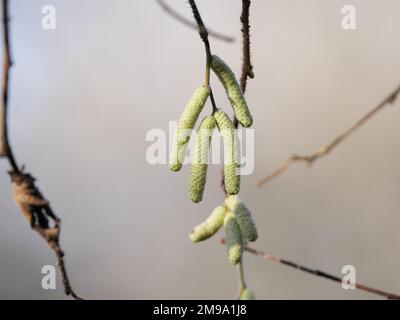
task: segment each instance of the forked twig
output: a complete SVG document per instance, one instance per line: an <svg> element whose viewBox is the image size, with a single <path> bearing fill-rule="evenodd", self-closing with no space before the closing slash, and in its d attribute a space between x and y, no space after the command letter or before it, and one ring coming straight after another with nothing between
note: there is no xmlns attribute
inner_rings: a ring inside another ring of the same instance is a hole
<svg viewBox="0 0 400 320"><path fill-rule="evenodd" d="M336 276L317 269L313 269L295 262L279 257L274 255L268 254L258 249L256 249L247 245L244 250L264 260L272 262L277 264L281 264L315 276L330 280L338 283L342 283L342 278ZM391 293L378 289L370 287L360 283L346 283L349 285L353 285L356 289L380 296L389 299L393 299L397 300L400 299L399 295ZM226 243L224 238L220 239L221 245Z"/></svg>
<svg viewBox="0 0 400 320"><path fill-rule="evenodd" d="M350 127L337 137L329 143L322 147L316 152L312 154L308 155L301 155L295 154L291 156L287 159L275 170L269 175L263 179L258 182L257 185L260 188L275 178L279 176L289 169L292 164L296 162L305 162L309 167L321 158L328 155L331 151L372 118L387 106L393 104L397 98L400 92L400 85L381 102Z"/></svg>
<svg viewBox="0 0 400 320"><path fill-rule="evenodd" d="M181 15L173 9L163 0L155 0L160 7L167 13L175 19L181 23L193 29L197 29L198 25L185 17ZM208 28L208 33L211 37L227 42L233 42L234 38L220 33L212 30Z"/></svg>

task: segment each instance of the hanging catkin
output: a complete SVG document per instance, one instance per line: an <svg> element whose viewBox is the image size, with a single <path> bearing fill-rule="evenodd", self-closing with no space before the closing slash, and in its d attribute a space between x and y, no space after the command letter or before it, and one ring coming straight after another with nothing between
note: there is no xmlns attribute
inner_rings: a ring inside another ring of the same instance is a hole
<svg viewBox="0 0 400 320"><path fill-rule="evenodd" d="M219 206L214 209L211 215L202 223L194 228L190 235L191 242L198 242L203 241L213 236L222 226L224 222L224 218L226 213L226 208L223 206Z"/></svg>
<svg viewBox="0 0 400 320"><path fill-rule="evenodd" d="M233 72L230 68L222 59L215 55L212 55L211 67L223 85L233 108L235 113L235 115L239 122L243 127L249 127L253 124L253 120L249 110L248 106L238 82Z"/></svg>
<svg viewBox="0 0 400 320"><path fill-rule="evenodd" d="M210 90L208 86L202 86L195 91L195 92L182 113L178 123L178 127L175 135L173 147L172 146L170 157L170 169L173 171L179 171L181 168L184 160L187 147L188 143L190 139L191 131L194 127L201 112L210 94Z"/></svg>
<svg viewBox="0 0 400 320"><path fill-rule="evenodd" d="M224 219L224 225L226 241L227 244L229 261L234 265L240 262L243 252L243 240L241 231L239 226L233 213L227 212Z"/></svg>
<svg viewBox="0 0 400 320"><path fill-rule="evenodd" d="M228 208L235 216L242 233L244 240L249 241L255 241L258 237L258 235L255 223L252 217L250 212L244 204L239 198L239 197L234 195L226 198L225 203Z"/></svg>
<svg viewBox="0 0 400 320"><path fill-rule="evenodd" d="M224 176L225 186L226 190L229 195L233 195L238 193L240 189L240 177L239 173L240 161L240 153L239 140L237 135L236 130L232 122L226 113L220 110L214 113L214 117L216 120L217 124L222 136L224 145Z"/></svg>
<svg viewBox="0 0 400 320"><path fill-rule="evenodd" d="M196 204L202 200L206 182L207 173L209 158L209 149L213 131L216 125L215 120L213 116L209 116L204 118L201 124L197 133L197 140L194 151L192 160L190 180L189 183L189 192L191 200Z"/></svg>

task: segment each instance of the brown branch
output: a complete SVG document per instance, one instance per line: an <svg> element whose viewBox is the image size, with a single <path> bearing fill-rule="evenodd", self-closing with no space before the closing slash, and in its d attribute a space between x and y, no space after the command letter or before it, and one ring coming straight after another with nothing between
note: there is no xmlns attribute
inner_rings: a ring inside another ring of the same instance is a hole
<svg viewBox="0 0 400 320"><path fill-rule="evenodd" d="M247 79L249 78L253 79L254 77L253 67L251 62L250 43L250 25L249 21L251 0L242 0L242 13L240 18L242 25L242 36L243 56L242 71L240 81L240 85L243 93L245 93L247 84Z"/></svg>
<svg viewBox="0 0 400 320"><path fill-rule="evenodd" d="M350 127L342 133L329 143L322 147L316 152L312 154L308 155L301 155L295 154L291 156L287 159L274 171L268 176L258 182L257 185L259 188L263 186L275 178L279 176L288 170L291 165L296 162L303 162L310 166L315 162L321 158L328 155L332 150L345 140L352 134L387 106L393 104L397 98L400 92L400 85L381 102Z"/></svg>
<svg viewBox="0 0 400 320"><path fill-rule="evenodd" d="M212 56L210 44L208 39L209 35L209 32L205 26L201 17L200 13L194 0L188 0L189 4L192 10L193 15L196 21L199 34L204 44L206 53L206 64L205 81L205 85L209 87L210 91L210 98L212 105L213 111L214 113L217 109L212 89L210 85L211 62Z"/></svg>
<svg viewBox="0 0 400 320"><path fill-rule="evenodd" d="M15 200L20 207L23 214L30 224L32 228L46 241L56 256L58 266L62 277L65 293L75 299L81 299L72 289L66 270L65 262L63 258L64 254L59 243L59 238L61 226L61 221L53 212L49 204L44 198L34 183L35 179L30 174L24 173L24 168L20 169L14 157L9 139L8 128L8 108L9 86L10 71L12 64L10 45L9 10L9 0L2 0L2 14L4 57L3 67L2 100L0 126L0 140L0 157L5 157L9 162L12 169L9 173L12 179L13 191L13 195Z"/></svg>
<svg viewBox="0 0 400 320"><path fill-rule="evenodd" d="M272 262L277 264L281 264L315 276L330 280L338 283L342 283L342 278L336 276L319 270L310 268L306 266L300 264L274 255L268 254L260 250L253 248L247 245L244 250L264 260ZM387 298L388 299L400 299L400 295L395 294L391 293L378 289L370 287L360 283L347 283L353 285L356 289ZM221 244L225 244L226 242L224 238L220 240Z"/></svg>
<svg viewBox="0 0 400 320"><path fill-rule="evenodd" d="M41 237L46 241L51 249L54 253L56 257L58 267L61 274L63 286L64 286L64 291L67 296L70 296L76 300L84 300L75 293L71 286L67 272L65 263L64 258L64 253L59 243L59 238L61 230L61 220L54 215L55 219L55 226L52 228L45 229L39 226L35 226L33 229L38 232ZM47 230L51 230L50 232Z"/></svg>
<svg viewBox="0 0 400 320"><path fill-rule="evenodd" d="M155 0L160 7L168 14L176 20L184 25L189 27L193 29L197 29L198 25L185 17L181 15L173 9L163 0ZM208 29L208 32L210 36L216 39L221 40L227 42L233 42L235 39L232 37L219 33L219 32Z"/></svg>
<svg viewBox="0 0 400 320"><path fill-rule="evenodd" d="M13 154L11 146L9 142L8 131L8 107L9 87L9 83L10 71L12 64L10 45L9 14L8 16L9 8L9 4L8 0L2 0L2 10L3 38L4 50L3 54L4 58L3 64L2 91L2 100L0 126L1 126L0 133L0 157L6 157L8 160L13 171L19 171L18 165Z"/></svg>

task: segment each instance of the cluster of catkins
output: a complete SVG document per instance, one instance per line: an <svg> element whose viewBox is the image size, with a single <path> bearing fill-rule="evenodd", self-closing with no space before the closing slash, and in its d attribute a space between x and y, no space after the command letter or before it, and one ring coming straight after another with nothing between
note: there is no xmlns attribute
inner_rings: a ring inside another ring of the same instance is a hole
<svg viewBox="0 0 400 320"><path fill-rule="evenodd" d="M239 143L235 127L232 121L224 111L218 109L210 116L205 117L202 121L198 130L196 144L194 150L192 161L190 181L190 197L193 202L197 203L202 201L206 180L209 156L209 149L213 131L217 126L223 138L224 146L224 177L226 190L229 195L234 195L239 193L240 187L240 177L239 173L240 159L240 150ZM179 171L182 167L191 133L206 102L210 94L210 88L204 85L197 89L184 110L178 122L178 126L170 156L170 169L173 171ZM236 118L243 127L250 127L253 122L247 103L233 72L227 64L221 59L217 55L212 56L211 67L216 74L223 85L233 108Z"/></svg>
<svg viewBox="0 0 400 320"><path fill-rule="evenodd" d="M206 117L202 120L197 133L197 140L193 152L191 163L191 170L189 186L189 194L192 201L196 204L202 200L205 188L209 157L209 150L213 131L217 126L223 139L224 147L224 179L227 196L223 205L216 208L206 220L195 228L190 235L190 239L194 242L206 240L215 234L224 225L229 258L230 262L235 265L241 261L244 248L247 241L255 241L257 237L256 227L249 211L237 195L240 189L240 176L239 172L240 162L240 148L235 126L227 114L219 109L214 111L212 115ZM179 171L182 167L191 133L210 94L210 88L204 85L197 89L184 110L179 120L172 150L170 156L170 170ZM219 56L213 55L211 61L211 67L224 87L235 114L236 119L244 127L249 127L254 123L242 91L232 70ZM247 287L241 294L241 298L248 299L254 296Z"/></svg>

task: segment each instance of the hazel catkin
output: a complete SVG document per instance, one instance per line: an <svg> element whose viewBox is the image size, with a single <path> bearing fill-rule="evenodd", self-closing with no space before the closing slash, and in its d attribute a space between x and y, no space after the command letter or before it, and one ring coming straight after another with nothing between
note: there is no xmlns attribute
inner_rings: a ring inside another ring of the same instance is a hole
<svg viewBox="0 0 400 320"><path fill-rule="evenodd" d="M253 124L253 120L249 110L248 106L238 82L232 70L222 59L215 55L212 56L211 67L212 69L218 77L220 81L223 85L233 108L235 113L235 115L239 122L243 127L249 127Z"/></svg>
<svg viewBox="0 0 400 320"><path fill-rule="evenodd" d="M209 158L209 149L213 131L216 125L215 120L213 116L209 116L204 118L201 124L197 133L197 139L193 155L191 169L191 173L189 183L189 194L191 199L194 203L198 203L202 200L205 187Z"/></svg>
<svg viewBox="0 0 400 320"><path fill-rule="evenodd" d="M224 145L224 178L225 186L226 190L229 195L233 195L237 194L240 190L240 177L239 173L240 161L240 152L239 141L236 130L232 122L226 113L220 110L214 113L214 117L216 121L222 136Z"/></svg>
<svg viewBox="0 0 400 320"><path fill-rule="evenodd" d="M258 234L256 226L254 221L249 210L239 198L238 196L234 195L226 198L225 203L228 208L235 216L242 233L244 240L249 241L254 241L258 238Z"/></svg>
<svg viewBox="0 0 400 320"><path fill-rule="evenodd" d="M223 206L219 206L214 209L211 215L202 223L194 228L190 235L191 242L198 242L203 241L213 236L222 226L224 222L224 218L226 213L226 208Z"/></svg>
<svg viewBox="0 0 400 320"><path fill-rule="evenodd" d="M182 113L178 122L178 127L174 139L173 148L172 146L170 157L170 169L173 171L179 171L182 167L188 143L190 139L191 131L194 127L201 112L210 94L210 90L208 86L202 86L195 91L195 92L184 109Z"/></svg>
<svg viewBox="0 0 400 320"><path fill-rule="evenodd" d="M231 212L227 212L224 219L224 224L225 234L228 251L228 257L230 262L234 265L240 262L242 257L243 251L243 240L241 231L239 226L233 213Z"/></svg>

